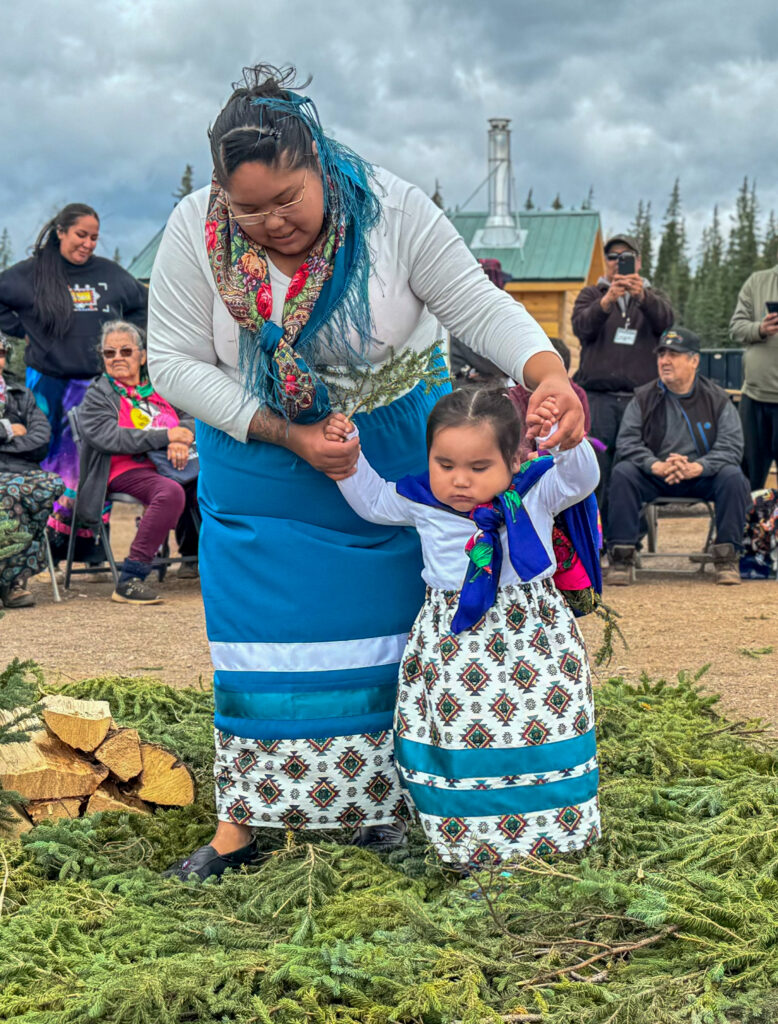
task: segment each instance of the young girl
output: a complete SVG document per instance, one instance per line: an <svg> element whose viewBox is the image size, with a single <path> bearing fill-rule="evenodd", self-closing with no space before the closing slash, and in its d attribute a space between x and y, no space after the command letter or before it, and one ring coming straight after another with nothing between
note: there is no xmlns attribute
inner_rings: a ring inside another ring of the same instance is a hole
<svg viewBox="0 0 778 1024"><path fill-rule="evenodd" d="M598 464L588 442L518 466L521 420L503 388L458 389L437 402L427 424L428 473L391 483L381 479L362 454L353 475L337 483L353 510L370 522L414 526L421 539L427 596L411 630L401 665L395 720L395 760L406 800L415 808L428 837L443 860L460 865L484 865L520 855L546 855L582 848L599 837L598 782L591 681L585 648L571 611L551 580L557 566L551 537L554 516L588 496L598 482ZM350 436L352 425L339 414L324 425L330 440ZM554 409L550 403L543 411L543 431L553 429Z"/></svg>

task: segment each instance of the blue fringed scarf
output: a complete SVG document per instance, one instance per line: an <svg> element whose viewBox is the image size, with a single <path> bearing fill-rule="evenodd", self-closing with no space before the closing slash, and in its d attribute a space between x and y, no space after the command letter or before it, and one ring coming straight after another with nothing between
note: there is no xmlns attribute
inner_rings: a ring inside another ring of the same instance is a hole
<svg viewBox="0 0 778 1024"><path fill-rule="evenodd" d="M330 410L327 390L316 370L326 364L359 365L373 337L368 291L371 262L368 237L380 218L380 203L372 188L373 168L355 153L324 135L314 103L308 98L287 91L286 98L256 98L254 104L302 121L316 144L324 186L324 220L322 234L290 282L280 326L270 321L272 298L266 253L241 230L231 215L226 194L214 177L205 224L206 245L217 290L239 326L239 368L246 392L259 400L262 406L290 420L313 422L323 418ZM347 339L353 330L360 339L356 350ZM278 149L283 150L283 128L278 130Z"/></svg>
<svg viewBox="0 0 778 1024"><path fill-rule="evenodd" d="M458 633L475 625L495 602L501 574L503 553L499 529L506 527L510 561L521 580L529 580L550 567L552 563L545 548L537 534L521 499L527 492L553 464L553 457L545 456L526 463L514 477L510 488L500 494L488 505L478 506L467 515L479 529L466 547L469 560L460 596L459 606L452 622L452 631ZM403 477L396 485L398 493L410 500L459 515L465 515L438 501L429 488L429 473L418 476Z"/></svg>

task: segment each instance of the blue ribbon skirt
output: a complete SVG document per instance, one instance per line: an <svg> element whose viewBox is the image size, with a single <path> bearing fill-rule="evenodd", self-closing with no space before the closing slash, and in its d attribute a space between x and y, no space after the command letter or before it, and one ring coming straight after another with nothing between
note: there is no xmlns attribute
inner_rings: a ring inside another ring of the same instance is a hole
<svg viewBox="0 0 778 1024"><path fill-rule="evenodd" d="M397 796L390 741L398 671L408 631L424 599L420 548L415 530L367 524L349 508L334 482L285 449L268 443L241 443L205 424L198 422L199 498L203 517L200 564L208 636L214 666L217 805L220 818L255 825L283 825L294 828L368 824L386 819ZM388 406L357 418L363 451L376 470L388 480L423 471L427 463L424 439L428 412L446 388L426 393L420 386Z"/></svg>

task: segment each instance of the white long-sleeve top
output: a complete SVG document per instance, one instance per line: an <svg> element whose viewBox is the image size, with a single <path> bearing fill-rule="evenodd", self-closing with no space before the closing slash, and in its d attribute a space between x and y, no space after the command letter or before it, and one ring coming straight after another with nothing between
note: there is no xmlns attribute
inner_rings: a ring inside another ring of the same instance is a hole
<svg viewBox="0 0 778 1024"><path fill-rule="evenodd" d="M464 545L478 528L469 518L413 501L399 494L395 483L384 481L360 453L355 474L337 483L342 493L356 514L369 521L381 524L413 526L419 534L424 564L422 576L427 584L436 589L457 590L461 587L468 563ZM522 497L522 502L552 564L532 580L540 580L552 576L557 569L552 540L553 519L558 513L591 494L599 480L599 467L593 450L586 440L573 448L565 451L550 449L555 464ZM510 560L505 526L501 530L503 560L499 585L503 586L531 580L520 580Z"/></svg>
<svg viewBox="0 0 778 1024"><path fill-rule="evenodd" d="M377 187L383 214L369 241L374 260L368 285L375 341L365 356L377 367L391 352L406 349L422 350L441 338L440 324L517 381L523 381L524 364L530 356L542 351L555 352L542 329L519 302L493 286L447 217L419 188L377 168ZM148 329L149 368L157 390L176 406L245 442L248 428L259 403L244 390L237 370L239 329L216 290L205 247L205 223L209 192L207 187L185 197L173 210L164 233L151 276ZM284 299L284 275L271 274L274 303L273 318L278 323ZM356 334L348 340L358 348Z"/></svg>

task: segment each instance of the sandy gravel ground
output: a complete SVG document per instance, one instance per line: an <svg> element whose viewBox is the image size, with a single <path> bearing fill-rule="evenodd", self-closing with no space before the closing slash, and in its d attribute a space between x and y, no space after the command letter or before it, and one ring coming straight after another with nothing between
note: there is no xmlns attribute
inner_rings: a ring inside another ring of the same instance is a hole
<svg viewBox="0 0 778 1024"><path fill-rule="evenodd" d="M606 588L605 600L619 611L629 650L618 644L610 667L599 670L600 678L622 674L636 682L644 671L652 678L674 679L680 669L695 671L709 662L704 685L720 694L728 712L740 718L760 716L778 724L778 583L752 582L736 587L716 587L709 568L704 576L642 573L630 588ZM50 681L64 681L111 674L153 675L175 686L210 685L211 671L198 581L176 581L174 570L163 585L164 605L136 608L112 603L109 576L96 583L77 578L61 606L53 604L50 584L41 576L30 584L38 600L36 608L7 612L0 622L0 666L15 656L38 660ZM680 551L700 549L707 525L702 519L660 520L660 548ZM117 554L125 553L134 530L132 510L121 506L114 515L114 534ZM601 625L591 616L581 623L591 651L600 646ZM650 564L667 568L692 568L685 556ZM770 654L755 652L772 647Z"/></svg>

